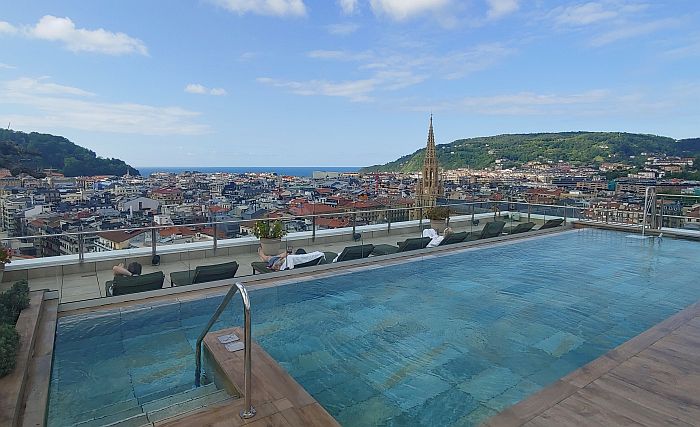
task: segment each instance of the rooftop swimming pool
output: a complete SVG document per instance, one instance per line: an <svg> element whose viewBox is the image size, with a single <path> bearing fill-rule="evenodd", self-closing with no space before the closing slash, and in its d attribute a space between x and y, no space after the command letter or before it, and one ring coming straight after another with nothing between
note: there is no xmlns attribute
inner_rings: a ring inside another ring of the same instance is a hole
<svg viewBox="0 0 700 427"><path fill-rule="evenodd" d="M474 425L517 402L700 299L700 243L669 239L636 239L619 232L585 229L454 252L448 255L419 257L416 261L252 291L253 337L344 426L396 425L401 426ZM49 426L71 425L90 413L113 410L117 404L192 388L195 340L222 297L214 297L190 302L60 318L58 323L50 394ZM215 328L241 324L240 304L232 304Z"/></svg>

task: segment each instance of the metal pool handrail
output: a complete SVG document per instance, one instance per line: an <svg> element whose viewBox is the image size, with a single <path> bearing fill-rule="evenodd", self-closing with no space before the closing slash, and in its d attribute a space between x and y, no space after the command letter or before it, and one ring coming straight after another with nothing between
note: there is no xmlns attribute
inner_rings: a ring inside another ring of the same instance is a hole
<svg viewBox="0 0 700 427"><path fill-rule="evenodd" d="M201 383L201 354L202 342L206 335L237 292L240 291L241 296L244 309L244 408L240 413L241 418L245 419L252 418L257 413L251 402L251 347L251 330L250 301L247 290L240 282L236 282L229 290L202 332L199 336L196 343L196 359L195 386L199 387Z"/></svg>

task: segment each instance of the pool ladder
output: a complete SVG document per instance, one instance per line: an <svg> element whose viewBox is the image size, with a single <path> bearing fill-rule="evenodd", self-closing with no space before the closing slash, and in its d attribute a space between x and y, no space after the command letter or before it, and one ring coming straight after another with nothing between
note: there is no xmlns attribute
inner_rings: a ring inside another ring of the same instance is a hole
<svg viewBox="0 0 700 427"><path fill-rule="evenodd" d="M201 355L202 343L204 338L236 293L240 290L244 311L244 408L240 413L241 418L246 419L252 418L257 413L251 402L251 330L250 307L250 301L247 290L240 282L236 282L229 290L202 332L199 336L196 343L196 356L195 387L201 386Z"/></svg>

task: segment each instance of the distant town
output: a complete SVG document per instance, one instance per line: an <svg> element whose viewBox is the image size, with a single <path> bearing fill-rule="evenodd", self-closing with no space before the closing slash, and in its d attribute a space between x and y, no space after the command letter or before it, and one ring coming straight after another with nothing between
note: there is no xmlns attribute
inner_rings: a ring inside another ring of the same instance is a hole
<svg viewBox="0 0 700 427"><path fill-rule="evenodd" d="M79 252L79 238L69 235L36 239L20 239L24 236L44 236L81 231L96 231L82 242L85 252L98 252L152 245L152 233L127 229L156 225L162 226L155 235L158 245L212 240L215 230L208 222L231 221L217 227L217 238L232 238L249 235L254 220L265 218L284 218L288 232L309 230L313 223L303 216L324 214L314 222L317 229L349 227L349 212L356 212L356 225L388 220L400 221L409 219L417 199L416 194L422 173L348 173L317 171L310 177L282 176L271 173L154 173L147 177L133 176L104 176L66 177L52 170L44 170L45 178L35 178L24 173L13 177L8 169L0 172L0 221L5 244L12 248L16 257L40 257L73 254ZM616 222L640 223L644 193L647 186L655 186L657 192L691 196L700 194L700 182L665 178L666 174L678 172L693 165L694 158L672 157L648 153L644 169L610 181L604 180L605 173L612 170L624 171L630 167L621 163L602 163L598 168L574 166L564 162L530 162L516 168L503 168L498 161L495 167L481 170L461 169L439 171L440 192L435 194L436 204L487 201L525 202L537 204L578 206L587 218L601 220L613 209ZM689 217L684 222L700 222L700 206L690 197L665 200L662 207L664 215ZM403 208L387 214L380 211L386 208Z"/></svg>

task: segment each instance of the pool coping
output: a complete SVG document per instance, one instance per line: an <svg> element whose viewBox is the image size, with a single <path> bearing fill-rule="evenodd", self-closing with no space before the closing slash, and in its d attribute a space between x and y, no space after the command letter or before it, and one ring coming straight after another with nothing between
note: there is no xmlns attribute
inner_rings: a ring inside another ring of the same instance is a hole
<svg viewBox="0 0 700 427"><path fill-rule="evenodd" d="M493 238L423 249L336 263L332 263L292 270L283 271L179 287L167 288L134 294L59 304L58 318L95 312L107 312L125 309L143 308L171 303L185 302L204 298L218 296L226 292L228 287L239 281L250 291L286 285L294 283L336 276L438 257L474 250L513 244L525 241L578 231L570 225L544 230L539 230L513 235L506 235Z"/></svg>
<svg viewBox="0 0 700 427"><path fill-rule="evenodd" d="M496 427L508 427L525 425L542 415L546 421L545 413L583 390L596 381L651 347L695 319L700 317L700 301L697 301L679 312L669 317L582 367L561 378L549 386L497 414L485 422L481 426ZM591 413L596 413L595 404L585 409ZM561 421L554 421L554 425L560 425ZM570 425L576 425L576 421L572 421ZM607 419L612 422L612 416Z"/></svg>

